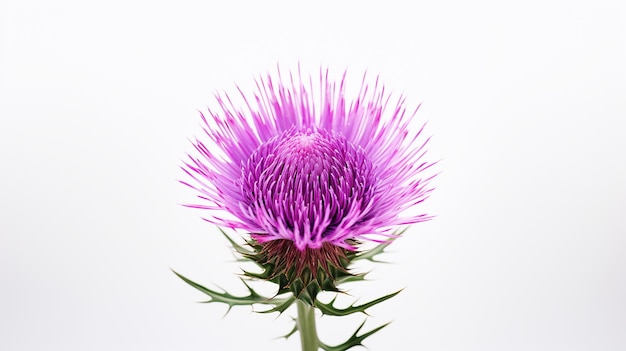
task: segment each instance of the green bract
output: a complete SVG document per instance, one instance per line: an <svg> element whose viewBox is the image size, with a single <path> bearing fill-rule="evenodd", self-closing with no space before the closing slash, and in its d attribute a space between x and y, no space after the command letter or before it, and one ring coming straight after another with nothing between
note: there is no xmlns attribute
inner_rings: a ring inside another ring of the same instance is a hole
<svg viewBox="0 0 626 351"><path fill-rule="evenodd" d="M298 300L320 310L323 315L344 316L356 313L367 314L366 310L397 295L400 291L394 292L368 302L360 304L355 303L345 308L338 308L334 305L336 297L326 304L317 299L318 292L327 291L341 293L340 284L364 280L365 274L354 274L349 270L352 263L359 260L368 260L374 262L381 262L376 259L385 249L394 238L400 236L402 232L398 233L387 242L382 243L369 250L358 252L332 247L327 256L301 257L295 257L304 260L305 264L300 261L300 266L294 262L285 262L290 253L278 251L251 240L241 246L220 228L220 232L229 240L240 261L252 261L262 269L260 273L244 271L244 276L241 280L248 290L248 294L244 296L236 296L224 291L220 292L201 285L176 272L173 272L187 283L208 296L206 303L218 302L228 305L228 312L234 306L259 304L269 308L256 312L261 313L284 312ZM343 351L362 344L363 340L389 324L382 325L361 335L358 335L364 324L365 320L344 343L334 346L326 345L318 339L318 346L327 351ZM251 287L250 283L259 280L269 281L277 284L277 293L273 296L263 296ZM294 323L294 328L283 337L288 338L299 330L298 323Z"/></svg>

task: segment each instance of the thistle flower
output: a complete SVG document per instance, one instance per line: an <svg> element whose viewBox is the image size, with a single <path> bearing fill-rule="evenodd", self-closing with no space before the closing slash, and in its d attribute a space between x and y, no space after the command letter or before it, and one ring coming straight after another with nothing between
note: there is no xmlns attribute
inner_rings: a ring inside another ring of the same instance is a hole
<svg viewBox="0 0 626 351"><path fill-rule="evenodd" d="M297 75L258 78L256 92L249 96L239 89L242 109L226 94L216 94L217 108L209 111L208 117L201 114L205 135L193 142L197 153L190 156L182 168L192 180L181 182L198 191L201 203L188 206L208 211L207 221L223 227L246 232L246 245L241 245L226 235L237 251L246 259L253 261L261 268L261 272L245 272L248 279L242 279L249 291L248 296L236 296L204 287L177 273L184 281L210 297L209 302L223 302L231 306L261 304L271 307L263 312L283 312L295 302L299 308L295 328L286 337L299 331L303 350L347 350L362 343L365 338L382 329L386 324L358 336L363 324L341 345L327 346L318 339L315 324L315 308L326 314L340 316L361 312L396 295L399 291L359 305L337 308L333 301L322 303L316 298L320 291L339 291L337 284L363 279L363 275L353 275L349 268L352 262L361 259L373 260L397 235L396 228L431 219L427 214L407 215L408 209L424 201L432 190L429 183L433 176L426 171L434 164L424 160L428 138L422 138L424 125L416 129L414 117L418 108L408 114L402 95L393 101L376 79L374 86L367 84L365 75L356 96L350 98L346 92L346 73L337 81L330 80L328 71L320 71L319 82L303 80L299 70ZM275 297L265 297L256 292L246 281L258 278L279 284ZM363 250L365 242L377 243L373 248Z"/></svg>
<svg viewBox="0 0 626 351"><path fill-rule="evenodd" d="M428 138L421 138L424 125L416 129L415 112L407 113L404 99L401 95L392 104L391 97L376 79L373 86L366 84L365 76L357 96L350 98L346 97L346 74L337 82L330 80L328 71L320 71L319 82L303 80L299 71L285 79L280 75L257 79L257 92L250 96L238 89L244 109L237 108L228 94L215 94L219 109L209 111L208 117L201 113L205 135L193 141L198 154L189 158L183 169L194 181L182 182L198 191L202 203L188 206L211 211L206 220L219 226L232 228L249 233L251 250L242 253L262 266L265 272L254 276L277 282L280 286L279 292L290 291L311 303L319 290L336 290L335 283L340 276L347 274L347 266L362 243L370 241L380 243L394 237L393 228L427 220L429 216L425 214L403 216L405 210L425 200L430 191L429 182L432 176L424 173L433 164L424 160Z"/></svg>

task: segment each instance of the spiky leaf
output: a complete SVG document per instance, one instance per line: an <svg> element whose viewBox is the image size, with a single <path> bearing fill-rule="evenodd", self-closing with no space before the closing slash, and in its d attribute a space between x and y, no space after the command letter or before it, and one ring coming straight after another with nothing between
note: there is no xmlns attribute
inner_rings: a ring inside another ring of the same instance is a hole
<svg viewBox="0 0 626 351"><path fill-rule="evenodd" d="M235 241L220 227L218 225L218 229L229 242L232 246L236 252L242 255L249 255L253 254L253 252ZM239 257L237 257L238 262L239 261L248 261L247 259L243 259Z"/></svg>
<svg viewBox="0 0 626 351"><path fill-rule="evenodd" d="M279 314L281 314L293 304L296 300L297 299L293 296L288 297L290 298L280 299L275 299L277 298L272 299L272 303L274 307L270 309L262 311L256 311L259 313L266 313L279 312Z"/></svg>
<svg viewBox="0 0 626 351"><path fill-rule="evenodd" d="M291 331L286 334L280 337L283 338L288 339L290 337L298 331L298 328L297 323L294 323L294 326Z"/></svg>
<svg viewBox="0 0 626 351"><path fill-rule="evenodd" d="M360 305L353 304L346 308L341 309L334 306L334 303L337 297L336 295L330 302L325 304L319 301L320 300L315 301L315 307L319 308L322 313L325 314L335 316L343 316L348 315L354 313L361 312L367 314L364 310L389 299L399 294L403 290L399 290L399 291L392 293L371 301Z"/></svg>
<svg viewBox="0 0 626 351"><path fill-rule="evenodd" d="M365 277L369 272L365 272L367 273L359 274L355 274L344 276L346 277L337 278L337 281L336 285L353 282L364 281L366 280Z"/></svg>
<svg viewBox="0 0 626 351"><path fill-rule="evenodd" d="M386 241L380 244L369 250L360 252L354 257L353 261L362 260L364 259L372 262L385 263L385 261L381 261L375 258L379 255L382 254L387 247L396 239L400 237L408 228L405 228L400 231L395 233Z"/></svg>
<svg viewBox="0 0 626 351"><path fill-rule="evenodd" d="M366 333L359 336L358 334L366 322L364 320L363 322L352 335L348 340L341 344L336 346L330 346L325 344L320 341L320 346L323 350L328 351L345 351L353 347L358 346L362 346L362 343L366 338L382 329L391 323L390 322L380 326Z"/></svg>
<svg viewBox="0 0 626 351"><path fill-rule="evenodd" d="M260 295L253 289L242 279L242 281L250 293L246 296L238 296L232 295L225 291L221 292L209 289L197 283L174 271L173 271L177 276L190 285L200 291L209 296L210 300L204 302L219 302L227 304L229 306L228 310L237 305L241 305L266 304L273 305L277 302L269 298Z"/></svg>

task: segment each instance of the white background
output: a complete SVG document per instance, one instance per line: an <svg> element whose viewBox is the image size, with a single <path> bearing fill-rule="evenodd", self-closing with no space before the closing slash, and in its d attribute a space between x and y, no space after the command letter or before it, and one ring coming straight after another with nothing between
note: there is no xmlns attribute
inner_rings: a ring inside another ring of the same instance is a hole
<svg viewBox="0 0 626 351"><path fill-rule="evenodd" d="M200 220L201 212L180 207L196 195L179 183L181 159L192 149L187 139L200 134L198 111L213 103L212 93L221 90L234 91L235 82L249 88L255 76L300 63L314 72L321 65L339 73L348 67L355 85L364 70L379 75L389 90L406 95L411 106L423 103L416 125L429 120L431 160L441 159L435 193L420 209L438 216L433 222L413 226L385 258L394 264L376 266L371 282L352 288L353 296L372 297L406 287L399 296L372 310L366 329L393 320L391 325L365 342L373 350L626 350L626 78L626 6L620 1L442 1L397 3L337 1L328 2L126 1L1 1L0 12L0 350L296 350L299 339L273 340L290 329L290 311L280 317L251 313L248 308L236 308L224 319L225 305L195 304L204 297L170 273L171 267L211 287L221 286L243 294L228 245L212 226ZM326 316L318 321L322 339L332 343L348 336L365 316L340 321Z"/></svg>

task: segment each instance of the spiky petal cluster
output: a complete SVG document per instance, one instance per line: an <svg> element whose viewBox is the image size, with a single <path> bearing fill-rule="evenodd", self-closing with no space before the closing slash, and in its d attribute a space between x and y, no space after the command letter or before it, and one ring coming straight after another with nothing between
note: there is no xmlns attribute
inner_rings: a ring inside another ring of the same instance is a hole
<svg viewBox="0 0 626 351"><path fill-rule="evenodd" d="M257 92L251 97L241 92L243 109L237 108L228 95L216 95L219 108L210 112L210 117L201 116L209 143L197 138L194 144L200 157L191 156L184 169L196 182L186 184L197 190L205 203L191 206L216 211L207 220L216 224L246 231L260 244L280 239L290 241L302 252L329 244L349 250L355 249L352 243L365 240L380 241L391 235L390 230L395 227L427 220L429 216L422 214L400 218L400 213L425 199L430 191L428 184L431 177L422 175L432 164L422 160L427 140L417 142L423 128L415 128L414 113L407 113L402 96L392 106L389 96L377 82L373 86L363 83L358 94L352 100L345 96L345 74L339 82L330 81L327 72L320 72L319 85L309 78L305 85L300 77L289 76L288 80L282 79L279 72L277 81L270 76L257 80Z"/></svg>

